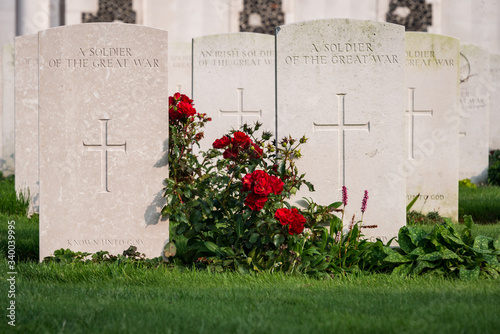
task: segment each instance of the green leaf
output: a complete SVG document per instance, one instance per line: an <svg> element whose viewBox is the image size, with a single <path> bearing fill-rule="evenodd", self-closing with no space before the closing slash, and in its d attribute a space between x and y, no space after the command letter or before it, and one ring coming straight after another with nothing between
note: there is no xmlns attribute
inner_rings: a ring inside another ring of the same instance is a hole
<svg viewBox="0 0 500 334"><path fill-rule="evenodd" d="M166 244L164 248L164 255L166 258L173 257L176 255L176 248L175 243L171 241Z"/></svg>
<svg viewBox="0 0 500 334"><path fill-rule="evenodd" d="M461 266L459 270L459 273L460 279L465 280L470 280L478 278L479 276L480 271L480 267L478 266L477 266L470 270L465 268L465 266Z"/></svg>
<svg viewBox="0 0 500 334"><path fill-rule="evenodd" d="M493 238L484 236L477 236L474 241L473 245L473 249L481 253L487 252L490 251L490 247L489 246L490 242L493 242Z"/></svg>
<svg viewBox="0 0 500 334"><path fill-rule="evenodd" d="M259 238L259 234L257 233L252 233L249 240L250 243L254 243L257 242L258 238Z"/></svg>
<svg viewBox="0 0 500 334"><path fill-rule="evenodd" d="M396 276L406 276L410 274L412 266L412 264L401 264L394 269L391 275Z"/></svg>
<svg viewBox="0 0 500 334"><path fill-rule="evenodd" d="M473 225L474 227L474 223L472 217L473 216L468 215L464 215L464 223L468 229L472 229Z"/></svg>
<svg viewBox="0 0 500 334"><path fill-rule="evenodd" d="M391 254L384 258L384 262L397 263L401 263L412 262L412 260L394 251Z"/></svg>
<svg viewBox="0 0 500 334"><path fill-rule="evenodd" d="M343 202L335 202L329 205L328 206L329 209L333 209L332 208L336 209L340 207L341 205L342 207Z"/></svg>
<svg viewBox="0 0 500 334"><path fill-rule="evenodd" d="M276 234L274 237L273 242L276 247L278 247L282 244L284 240L284 236L280 234Z"/></svg>
<svg viewBox="0 0 500 334"><path fill-rule="evenodd" d="M407 205L406 210L407 213L411 210L412 206L413 206L420 196L420 194L419 194Z"/></svg>
<svg viewBox="0 0 500 334"><path fill-rule="evenodd" d="M419 261L435 261L447 259L460 259L460 257L455 253L448 249L443 249L443 250L430 253L420 256L416 259Z"/></svg>
<svg viewBox="0 0 500 334"><path fill-rule="evenodd" d="M236 232L238 236L238 237L242 237L244 232L244 220L240 217L239 218L236 222Z"/></svg>
<svg viewBox="0 0 500 334"><path fill-rule="evenodd" d="M436 267L440 264L439 263L435 263L424 261L418 261L416 266L413 270L413 274L417 275L421 273L425 268L431 268L431 269Z"/></svg>
<svg viewBox="0 0 500 334"><path fill-rule="evenodd" d="M216 244L212 243L214 242L206 241L204 244L209 251L210 249L210 251L215 253L219 253L219 248Z"/></svg>
<svg viewBox="0 0 500 334"><path fill-rule="evenodd" d="M410 236L410 230L408 227L404 226L400 228L398 235L398 242L401 249L406 253L411 253L416 247L416 245L414 245L412 240Z"/></svg>
<svg viewBox="0 0 500 334"><path fill-rule="evenodd" d="M497 238L497 239L494 240L493 245L494 249L500 251L500 234Z"/></svg>

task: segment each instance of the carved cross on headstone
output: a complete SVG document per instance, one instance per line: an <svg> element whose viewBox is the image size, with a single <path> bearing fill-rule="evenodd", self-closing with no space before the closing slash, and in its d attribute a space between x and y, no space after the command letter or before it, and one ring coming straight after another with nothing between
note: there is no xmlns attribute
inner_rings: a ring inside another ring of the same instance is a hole
<svg viewBox="0 0 500 334"><path fill-rule="evenodd" d="M346 140L345 131L352 130L358 130L370 132L370 122L363 124L346 124L345 119L345 93L339 93L341 94L336 94L338 99L338 106L337 110L338 116L338 123L321 123L313 122L313 131L338 131L338 181L339 189L341 186L345 186L345 171L346 169L345 164L346 160L345 155L345 144Z"/></svg>
<svg viewBox="0 0 500 334"><path fill-rule="evenodd" d="M92 13L82 13L82 23L103 22L109 22L120 21L124 23L129 23L136 24L136 13L133 9L132 4L132 0L99 0L99 7L98 11L95 15Z"/></svg>
<svg viewBox="0 0 500 334"><path fill-rule="evenodd" d="M83 146L85 151L97 152L101 152L101 193L106 193L110 192L108 188L108 152L112 151L117 152L122 152L126 153L126 142L122 144L109 144L108 141L107 130L107 126L109 119L98 119L101 123L101 144L87 144L83 141Z"/></svg>
<svg viewBox="0 0 500 334"><path fill-rule="evenodd" d="M413 160L414 158L415 134L415 116L433 116L433 110L415 110L415 101L414 94L415 88L409 88L409 109L405 111L409 117L409 126L408 151L408 155L409 155L408 159Z"/></svg>
<svg viewBox="0 0 500 334"><path fill-rule="evenodd" d="M237 110L220 110L220 114L222 115L227 114L232 115L236 115L238 118L238 129L240 128L243 123L243 118L245 115L252 116L257 116L261 117L262 115L262 110L251 111L249 110L244 110L243 105L244 100L243 99L243 94L244 88L237 88L238 98L238 106Z"/></svg>

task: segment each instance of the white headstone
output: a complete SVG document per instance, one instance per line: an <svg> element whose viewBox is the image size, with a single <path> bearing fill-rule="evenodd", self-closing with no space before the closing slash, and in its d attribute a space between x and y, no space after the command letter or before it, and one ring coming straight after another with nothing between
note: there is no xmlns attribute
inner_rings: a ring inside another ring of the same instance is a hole
<svg viewBox="0 0 500 334"><path fill-rule="evenodd" d="M461 105L459 139L460 137L459 164L459 180L468 179L477 184L487 181L487 176L489 147L489 108L490 86L489 53L486 48L471 44L461 44L460 72L460 99Z"/></svg>
<svg viewBox="0 0 500 334"><path fill-rule="evenodd" d="M500 150L500 54L490 54L490 64L491 84L490 107L490 133L489 150Z"/></svg>
<svg viewBox="0 0 500 334"><path fill-rule="evenodd" d="M406 111L407 151L407 201L410 202L416 195L421 194L413 209L423 213L437 211L443 216L458 220L458 155L459 139L458 135L459 127L459 77L458 73L459 65L460 41L455 38L427 33L407 32L405 36L406 63L405 70L405 83L407 103Z"/></svg>
<svg viewBox="0 0 500 334"><path fill-rule="evenodd" d="M297 164L299 171L306 174L306 179L314 184L316 191L312 193L302 188L295 198L311 197L320 204L325 205L341 200L341 186L348 187L349 199L345 217L348 222L355 213L358 220L362 217L360 210L364 189L369 191L368 208L364 217L364 225L377 225L376 229L366 229L362 232L369 238L380 237L385 241L397 235L399 228L405 224L406 179L404 171L399 170L405 164L404 97L404 27L392 24L369 21L342 19L303 22L277 27L277 79L278 139L289 134L296 138L305 135L309 140L301 149L302 157Z"/></svg>
<svg viewBox="0 0 500 334"><path fill-rule="evenodd" d="M3 106L2 121L2 169L4 177L14 174L14 155L15 157L14 128L14 44L5 44L3 48L2 67L3 65L2 74L3 78L2 82L3 90L2 92L3 96L2 102Z"/></svg>
<svg viewBox="0 0 500 334"><path fill-rule="evenodd" d="M187 42L183 43L180 42L176 43L169 43L169 94L170 96L177 92L191 96L192 80L191 74L192 62L192 44Z"/></svg>
<svg viewBox="0 0 500 334"><path fill-rule="evenodd" d="M197 112L206 113L213 120L205 126L205 135L201 143L202 150L211 147L214 140L219 138L232 129L237 129L245 123L253 124L257 121L263 123L262 130L270 131L274 133L275 125L274 37L269 35L250 33L236 33L202 37L193 39L193 98Z"/></svg>
<svg viewBox="0 0 500 334"><path fill-rule="evenodd" d="M162 180L168 177L167 160L168 140L167 31L135 25L98 23L69 26L46 30L39 33L40 56L39 123L40 137L40 259L61 248L67 248L77 251L91 252L105 250L117 255L132 245L149 257L160 256L164 245L169 237L168 221L161 218L159 211L164 203L162 195Z"/></svg>
<svg viewBox="0 0 500 334"><path fill-rule="evenodd" d="M30 198L30 205L29 212L39 212L38 137L38 35L33 34L16 37L15 42L15 149L16 153L15 166L15 184L17 193L22 193Z"/></svg>

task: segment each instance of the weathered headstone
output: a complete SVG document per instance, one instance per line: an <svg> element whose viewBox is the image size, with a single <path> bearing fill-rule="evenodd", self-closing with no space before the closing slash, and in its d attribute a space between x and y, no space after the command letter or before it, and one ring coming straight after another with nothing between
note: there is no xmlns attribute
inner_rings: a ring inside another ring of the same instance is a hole
<svg viewBox="0 0 500 334"><path fill-rule="evenodd" d="M407 150L407 201L409 202L419 194L420 196L413 208L423 213L437 211L443 216L458 220L458 155L459 139L458 135L459 127L459 78L458 74L459 64L460 43L458 39L446 36L424 33L406 32L405 37L406 65L405 70L405 81L407 104L406 110Z"/></svg>
<svg viewBox="0 0 500 334"><path fill-rule="evenodd" d="M490 133L489 150L500 150L500 54L490 54L490 64L491 84L490 107Z"/></svg>
<svg viewBox="0 0 500 334"><path fill-rule="evenodd" d="M487 181L489 134L489 110L490 86L489 53L487 49L483 47L471 44L461 44L460 71L460 97L461 109L460 113L459 148L459 180L468 179L477 184Z"/></svg>
<svg viewBox="0 0 500 334"><path fill-rule="evenodd" d="M177 92L191 96L191 88L192 82L191 78L192 58L192 43L183 43L179 42L177 43L169 43L169 95L172 95Z"/></svg>
<svg viewBox="0 0 500 334"><path fill-rule="evenodd" d="M210 147L215 139L219 138L232 129L237 129L245 123L252 124L258 121L263 123L262 130L274 132L275 128L275 99L274 92L275 88L274 73L274 36L252 33L235 33L209 36L193 39L193 99L198 112L206 113L213 120L205 126L205 137L201 142L201 148L206 149Z"/></svg>
<svg viewBox="0 0 500 334"><path fill-rule="evenodd" d="M164 245L169 237L168 221L161 218L159 210L163 204L162 181L168 176L167 163L168 131L167 56L167 32L153 28L124 24L91 23L44 30L39 33L39 53L40 204L40 260L61 248L69 248L75 251L93 252L103 250L116 254L133 245L149 257L160 256Z"/></svg>
<svg viewBox="0 0 500 334"><path fill-rule="evenodd" d="M311 197L320 204L326 205L341 200L341 186L348 187L349 199L345 217L348 222L355 213L357 220L361 218L361 206L364 190L369 192L368 208L364 216L364 225L378 225L373 229L364 229L363 233L370 238L380 237L385 241L397 235L399 228L405 224L406 177L401 167L405 164L404 97L404 27L392 24L369 21L342 19L303 22L277 27L277 80L278 138L291 134L295 139L304 135L310 140L301 148L302 157L298 162L299 171L306 173L306 179L314 184L316 191L311 193L302 188L295 198Z"/></svg>
<svg viewBox="0 0 500 334"><path fill-rule="evenodd" d="M7 44L3 46L2 68L2 103L3 107L2 118L2 169L4 177L14 174L15 163L14 160L15 153L14 134L14 58L14 44Z"/></svg>
<svg viewBox="0 0 500 334"><path fill-rule="evenodd" d="M30 199L30 203L29 212L39 212L38 137L38 35L34 34L16 37L15 42L15 149L16 153L15 166L15 183L16 191L23 194Z"/></svg>

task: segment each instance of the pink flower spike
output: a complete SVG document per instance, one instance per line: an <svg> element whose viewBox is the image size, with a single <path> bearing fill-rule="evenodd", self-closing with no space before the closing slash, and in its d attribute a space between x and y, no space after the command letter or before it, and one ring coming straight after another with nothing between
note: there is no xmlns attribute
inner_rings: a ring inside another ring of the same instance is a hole
<svg viewBox="0 0 500 334"><path fill-rule="evenodd" d="M340 242L341 238L341 231L338 231L335 237L335 242L338 243Z"/></svg>
<svg viewBox="0 0 500 334"><path fill-rule="evenodd" d="M344 186L342 186L342 202L345 207L347 204L348 197L347 192L347 188Z"/></svg>
<svg viewBox="0 0 500 334"><path fill-rule="evenodd" d="M361 212L364 213L366 209L367 203L368 197L369 199L368 192L366 189L364 192L364 196L362 201Z"/></svg>

